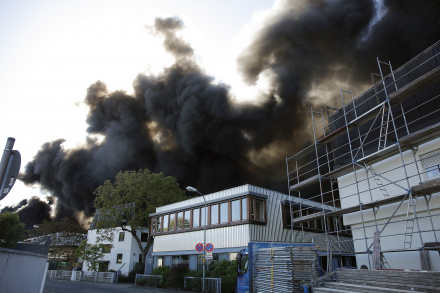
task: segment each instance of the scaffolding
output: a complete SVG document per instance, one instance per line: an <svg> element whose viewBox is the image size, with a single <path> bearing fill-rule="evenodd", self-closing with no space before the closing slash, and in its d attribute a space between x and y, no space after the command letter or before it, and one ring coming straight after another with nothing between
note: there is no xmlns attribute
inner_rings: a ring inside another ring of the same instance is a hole
<svg viewBox="0 0 440 293"><path fill-rule="evenodd" d="M392 69L391 62L384 62L377 58L378 73L370 73L374 85L355 99L352 91L339 88L342 107L336 108L327 106L324 113L311 108L311 115L314 143L293 156L286 158L289 195L294 195L300 198L297 204L290 202L291 221L290 228L302 231L301 237L291 238L294 243L319 235L325 234L327 250L327 257L331 256L333 249L345 241L362 242L366 249L354 253L367 255L369 269L373 268L372 263L374 234L367 232L373 230L380 238L397 237L404 238L400 246L380 251L380 268L390 268L384 255L388 252L423 251L422 267L429 268L426 250L440 250L437 234L440 229L435 227L433 219L440 216L440 214L431 213L430 204L433 193L440 192L440 178L436 176L430 177L436 169L424 170L420 167L425 162L439 160L438 173L440 175L440 152L417 159L417 152L419 147L440 137L440 47L439 41L396 70ZM342 216L355 213L360 219L358 227L343 226ZM383 224L379 223L377 217L378 210L385 205L389 211ZM404 223L405 229L386 234L386 228L395 223ZM318 212L306 204L301 198L321 203L322 210ZM406 206L406 216L403 220L398 217L398 211L402 206ZM352 233L353 240L344 240L339 237L342 233ZM372 210L374 220L365 221L366 210ZM423 238L429 232L435 241L424 242ZM319 230L317 234L307 234L303 231L312 228ZM421 247L413 247L413 236L419 239ZM424 216L420 211L420 198L424 198ZM336 235L338 240L332 243L328 235ZM394 161L384 167L383 163L387 158ZM331 272L331 261L327 261L327 272ZM408 163L408 153L412 153L411 159ZM422 220L431 224L419 224ZM333 210L327 209L328 205L333 206ZM362 236L355 238L359 231ZM375 78L381 79L375 83ZM390 74L384 75L385 70Z"/></svg>

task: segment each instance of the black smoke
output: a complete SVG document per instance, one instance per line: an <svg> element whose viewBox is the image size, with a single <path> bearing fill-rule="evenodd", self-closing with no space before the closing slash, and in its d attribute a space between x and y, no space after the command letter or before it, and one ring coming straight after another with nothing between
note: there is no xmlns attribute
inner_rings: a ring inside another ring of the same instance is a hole
<svg viewBox="0 0 440 293"><path fill-rule="evenodd" d="M44 144L32 161L27 164L20 180L29 185L38 184L57 198L57 216L74 215L73 211L83 211L87 217L93 213L93 191L106 180L114 178L117 172L144 168L176 177L182 187L192 185L206 194L246 183L286 192L285 157L292 155L310 142L310 106L319 107L326 103L335 107L333 97L339 95L337 82L350 83L356 89L365 89L371 85L370 72L377 71L374 60L377 56L394 64L396 68L419 53L438 39L439 6L432 1L385 1L384 7L388 12L373 24L377 11L374 1L286 1L282 10L267 20L265 28L258 32L253 41L238 60L241 73L248 83L255 83L265 71L272 74L272 90L259 98L260 104L235 103L227 85L217 83L196 64L192 47L175 34L185 26L179 18L157 18L150 30L163 37L165 49L175 56L176 62L158 75L139 75L134 82L134 96L121 91L109 92L103 82L99 81L89 87L84 102L90 109L87 119L89 136L85 147L74 149L63 149L61 139ZM329 92L322 98L315 89L320 86ZM95 140L96 134L103 137L102 143Z"/></svg>
<svg viewBox="0 0 440 293"><path fill-rule="evenodd" d="M17 205L4 207L0 212L0 213L9 212L16 212L18 215L21 223L25 223L25 229L28 230L32 229L33 225L41 224L45 220L50 221L52 219L50 214L51 212L51 206L53 202L50 198L48 202L42 200L35 196L28 199L30 200L25 199L19 202Z"/></svg>

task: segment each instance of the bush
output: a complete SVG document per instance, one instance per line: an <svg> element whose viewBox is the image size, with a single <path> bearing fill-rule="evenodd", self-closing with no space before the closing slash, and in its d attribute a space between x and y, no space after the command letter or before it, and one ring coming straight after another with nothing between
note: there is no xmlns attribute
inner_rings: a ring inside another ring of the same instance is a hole
<svg viewBox="0 0 440 293"><path fill-rule="evenodd" d="M136 283L137 285L144 286L147 282L146 278L141 277L137 279Z"/></svg>
<svg viewBox="0 0 440 293"><path fill-rule="evenodd" d="M127 276L123 275L118 276L118 282L125 283L135 283L136 274L144 274L144 264L142 263L135 263L134 267L129 273Z"/></svg>
<svg viewBox="0 0 440 293"><path fill-rule="evenodd" d="M118 278L118 283L134 283L134 278L133 280L129 277L126 275L119 275Z"/></svg>
<svg viewBox="0 0 440 293"><path fill-rule="evenodd" d="M171 270L170 267L166 266L161 266L152 270L151 275L161 275L162 277L162 283L159 285L162 287L167 287L168 285L169 274Z"/></svg>
<svg viewBox="0 0 440 293"><path fill-rule="evenodd" d="M236 288L237 278L237 260L229 261L222 259L222 260L214 262L210 267L213 277L220 278L222 279L222 285L221 289L222 293L234 293Z"/></svg>
<svg viewBox="0 0 440 293"><path fill-rule="evenodd" d="M179 264L171 268L169 275L168 281L170 286L174 288L183 288L184 286L184 277L189 271L189 269L187 265L181 264Z"/></svg>

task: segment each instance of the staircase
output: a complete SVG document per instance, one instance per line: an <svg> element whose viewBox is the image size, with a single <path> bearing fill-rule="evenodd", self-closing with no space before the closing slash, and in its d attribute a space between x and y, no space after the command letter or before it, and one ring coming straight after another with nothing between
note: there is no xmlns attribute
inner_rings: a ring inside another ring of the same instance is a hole
<svg viewBox="0 0 440 293"><path fill-rule="evenodd" d="M440 272L428 271L413 271L391 270L367 270L341 269L337 271L337 278L338 282L329 282L325 284L325 287L313 288L313 293L323 292L362 293L372 292L385 293L410 292L414 293L421 292L440 293Z"/></svg>

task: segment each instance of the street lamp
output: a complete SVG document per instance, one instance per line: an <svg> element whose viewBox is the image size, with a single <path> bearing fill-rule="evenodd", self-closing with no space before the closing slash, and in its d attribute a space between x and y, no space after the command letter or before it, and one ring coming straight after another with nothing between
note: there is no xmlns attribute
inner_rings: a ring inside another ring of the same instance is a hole
<svg viewBox="0 0 440 293"><path fill-rule="evenodd" d="M190 186L189 186L185 189L189 192L195 192L199 193L203 197L205 205L204 230L204 249L203 268L203 273L202 288L202 292L205 292L204 287L205 289L205 272L206 254L206 232L207 214L207 208L205 196L196 189Z"/></svg>
<svg viewBox="0 0 440 293"><path fill-rule="evenodd" d="M37 225L33 225L33 228L39 229L40 227ZM45 238L44 231L43 232L43 238ZM39 237L38 238L39 240Z"/></svg>

